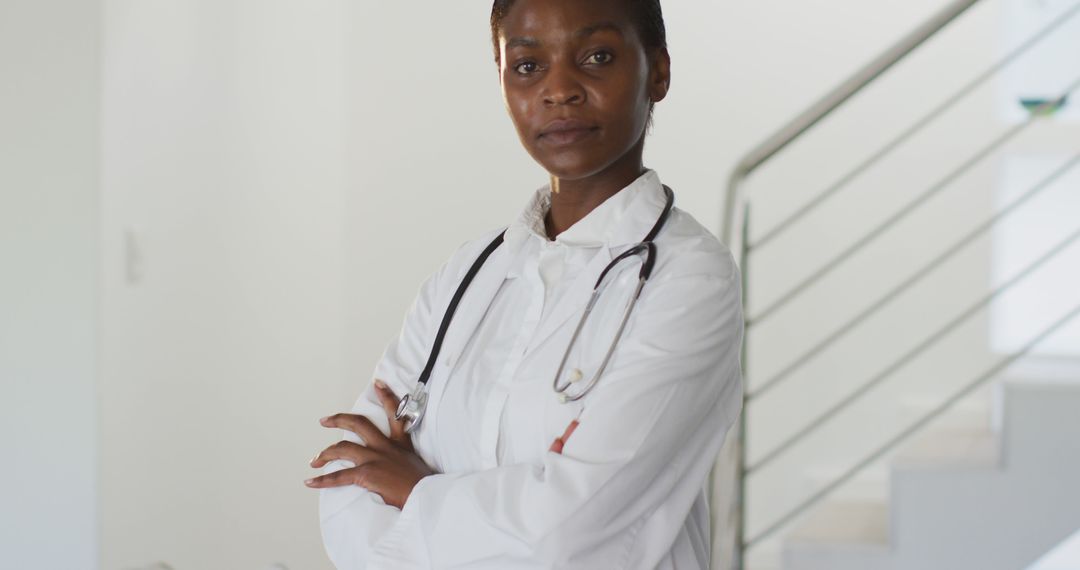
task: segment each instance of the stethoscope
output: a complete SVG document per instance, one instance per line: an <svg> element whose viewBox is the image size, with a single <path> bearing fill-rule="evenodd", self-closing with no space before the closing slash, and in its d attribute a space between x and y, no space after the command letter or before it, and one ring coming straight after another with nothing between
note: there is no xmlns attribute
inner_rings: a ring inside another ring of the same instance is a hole
<svg viewBox="0 0 1080 570"><path fill-rule="evenodd" d="M563 403L581 399L593 389L607 365L624 330L628 320L645 283L649 278L655 263L656 251L654 239L668 218L674 202L674 193L668 186L663 185L666 201L664 208L654 225L644 239L616 257L604 268L596 282L592 294L567 347L553 380L553 389ZM559 382L570 354L588 318L597 302L605 276L621 261L643 253L645 257L640 269L637 286L623 314L621 322L599 368L578 394L568 394L568 388L581 380L580 371L575 370L570 380L564 383ZM414 431L424 418L428 399L427 383L437 360L447 330L459 303L470 283L494 250L504 242L505 229L483 251L470 268L455 292L445 313L437 333L431 353L414 389L403 397L398 406L395 417L398 421L404 419L408 422L405 429L408 434Z"/></svg>

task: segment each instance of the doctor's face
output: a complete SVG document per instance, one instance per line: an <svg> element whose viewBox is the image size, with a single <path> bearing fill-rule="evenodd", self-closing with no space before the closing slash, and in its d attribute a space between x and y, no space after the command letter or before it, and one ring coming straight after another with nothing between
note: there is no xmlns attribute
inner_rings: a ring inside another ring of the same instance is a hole
<svg viewBox="0 0 1080 570"><path fill-rule="evenodd" d="M652 66L623 0L518 0L502 21L499 34L500 80L506 106L522 143L531 156L552 175L564 179L579 179L601 172L633 151L639 163L650 103L666 96L668 80L667 54L654 54Z"/></svg>

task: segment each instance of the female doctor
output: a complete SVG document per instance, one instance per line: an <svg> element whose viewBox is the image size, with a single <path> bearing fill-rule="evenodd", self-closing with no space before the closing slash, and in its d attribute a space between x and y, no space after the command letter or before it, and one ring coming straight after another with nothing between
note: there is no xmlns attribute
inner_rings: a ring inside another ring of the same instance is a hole
<svg viewBox="0 0 1080 570"><path fill-rule="evenodd" d="M376 365L375 378L350 411L321 419L322 426L343 429L344 439L317 454L311 464L325 473L305 483L320 490L321 529L327 553L339 570L435 568L698 569L710 565L710 533L705 481L742 401L739 356L742 333L738 271L727 249L689 214L670 205L674 195L641 160L652 108L669 90L670 64L659 0L495 0L490 21L505 104L526 151L550 173L550 183L535 191L513 223L463 245L423 284L396 337Z"/></svg>

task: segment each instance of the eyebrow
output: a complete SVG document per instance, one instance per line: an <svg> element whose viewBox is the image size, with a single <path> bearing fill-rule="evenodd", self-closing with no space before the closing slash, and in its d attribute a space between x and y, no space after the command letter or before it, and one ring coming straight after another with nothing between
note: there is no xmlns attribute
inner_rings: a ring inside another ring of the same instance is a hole
<svg viewBox="0 0 1080 570"><path fill-rule="evenodd" d="M599 31L605 30L612 31L621 36L622 34L622 29L614 23L609 21L595 23L579 30L573 35L578 39L584 38L593 34Z"/></svg>
<svg viewBox="0 0 1080 570"><path fill-rule="evenodd" d="M613 31L622 37L622 29L613 22L605 21L595 23L580 29L573 34L575 39L582 39L600 31ZM536 38L530 37L515 37L508 40L506 46L507 50L517 47L537 47L541 44Z"/></svg>

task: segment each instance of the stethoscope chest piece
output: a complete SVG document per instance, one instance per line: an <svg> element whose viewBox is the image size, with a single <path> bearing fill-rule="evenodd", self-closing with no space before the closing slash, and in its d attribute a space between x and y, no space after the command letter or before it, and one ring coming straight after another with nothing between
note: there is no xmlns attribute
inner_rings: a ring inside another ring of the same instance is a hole
<svg viewBox="0 0 1080 570"><path fill-rule="evenodd" d="M405 433L411 433L419 426L425 415L428 396L425 383L418 383L411 393L404 396L399 403L395 417L399 421L404 419L407 423L405 429Z"/></svg>

